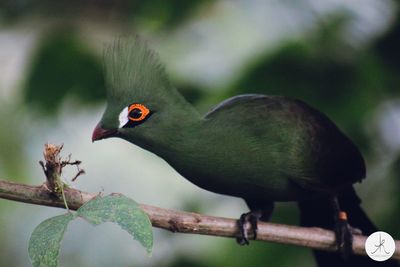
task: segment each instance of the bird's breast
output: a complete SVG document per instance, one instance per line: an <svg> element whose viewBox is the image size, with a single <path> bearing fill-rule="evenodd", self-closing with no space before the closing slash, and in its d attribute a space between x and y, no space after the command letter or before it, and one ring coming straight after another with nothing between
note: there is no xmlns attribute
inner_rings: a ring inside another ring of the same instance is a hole
<svg viewBox="0 0 400 267"><path fill-rule="evenodd" d="M177 157L167 160L172 167L185 178L194 184L206 190L216 193L245 198L251 196L274 200L275 201L293 201L306 198L311 194L290 181L289 177L273 168L270 164L250 160L244 155L238 158L232 158L231 155L217 155L220 153L216 152L207 156L196 154L189 154L179 159Z"/></svg>

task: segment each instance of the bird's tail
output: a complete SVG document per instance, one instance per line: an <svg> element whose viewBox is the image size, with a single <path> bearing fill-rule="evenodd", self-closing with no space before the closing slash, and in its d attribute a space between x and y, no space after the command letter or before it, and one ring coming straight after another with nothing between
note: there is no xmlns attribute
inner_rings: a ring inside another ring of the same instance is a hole
<svg viewBox="0 0 400 267"><path fill-rule="evenodd" d="M307 227L319 227L327 229L334 229L334 213L331 200L328 198L321 198L317 199L309 200L299 202L300 214L300 225ZM362 231L363 235L367 236L377 231L377 228L360 206L361 201L356 194L352 187L345 191L338 197L340 206L340 208L348 214L349 225ZM360 266L367 267L371 266L390 267L400 267L399 263L393 260L389 260L384 262L376 262L366 256L352 255L346 260L342 259L339 254L330 252L314 250L313 253L318 266L321 267L335 266L348 267Z"/></svg>

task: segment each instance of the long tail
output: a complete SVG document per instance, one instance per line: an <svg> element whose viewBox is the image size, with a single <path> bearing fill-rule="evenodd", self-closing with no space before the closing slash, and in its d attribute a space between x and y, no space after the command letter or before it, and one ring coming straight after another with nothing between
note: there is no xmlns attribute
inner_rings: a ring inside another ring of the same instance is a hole
<svg viewBox="0 0 400 267"><path fill-rule="evenodd" d="M320 198L311 200L303 201L298 203L300 210L300 225L308 227L319 227L327 229L333 229L334 225L333 209L331 202L328 198ZM349 219L350 226L360 229L364 235L368 236L374 232L378 231L378 229L368 217L361 207L361 200L356 194L353 188L349 188L339 196L339 202L341 209L347 212ZM335 266L348 267L360 266L367 267L373 266L388 267L400 267L399 263L393 260L388 260L384 262L377 262L366 256L351 255L347 260L344 260L336 253L314 250L313 253L318 266L323 267Z"/></svg>

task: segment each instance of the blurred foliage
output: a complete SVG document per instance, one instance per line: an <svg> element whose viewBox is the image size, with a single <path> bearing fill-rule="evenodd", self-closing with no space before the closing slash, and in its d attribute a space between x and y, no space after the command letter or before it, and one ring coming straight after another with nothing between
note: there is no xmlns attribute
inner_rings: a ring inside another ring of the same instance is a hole
<svg viewBox="0 0 400 267"><path fill-rule="evenodd" d="M77 17L83 14L93 14L97 13L100 17L107 16L119 21L131 22L132 20L136 21L145 21L153 26L153 28L162 29L167 29L180 25L190 18L197 9L204 6L205 3L214 2L214 0L194 0L190 1L180 0L163 1L161 0L141 1L137 0L129 1L121 1L117 0L111 1L98 0L86 1L72 0L74 1L61 1L43 0L39 1L31 0L20 1L6 0L0 4L0 14L4 16L6 22L11 23L21 18L35 14L43 16L52 17L59 16L60 12L63 13L63 17Z"/></svg>
<svg viewBox="0 0 400 267"><path fill-rule="evenodd" d="M293 263L298 262L304 263L304 266L308 266L312 264L309 260L311 257L311 253L308 249L302 248L289 248L285 245L270 244L262 242L252 242L250 246L243 247L238 245L232 240L226 240L222 249L215 253L216 257L209 257L208 255L204 255L194 258L189 257L186 255L181 255L179 256L171 262L164 265L160 265L159 267L187 267L191 266L196 267L227 266L232 267L255 266L270 266L289 267L294 266ZM281 256L283 251L286 256Z"/></svg>
<svg viewBox="0 0 400 267"><path fill-rule="evenodd" d="M400 11L398 11L396 19L387 33L377 40L373 47L378 53L383 60L386 65L390 66L390 68L400 69L400 51L397 49L400 45Z"/></svg>
<svg viewBox="0 0 400 267"><path fill-rule="evenodd" d="M25 165L20 163L25 162L24 148L25 140L21 125L19 124L20 120L19 114L9 105L4 104L0 106L0 153L0 176L4 179L11 179L11 177L15 181L23 182L23 174L25 170Z"/></svg>
<svg viewBox="0 0 400 267"><path fill-rule="evenodd" d="M391 96L398 96L400 93L400 76L398 75L400 72L400 49L399 51L400 43L400 11L398 11L396 19L391 28L386 34L376 41L372 48L372 52L378 56L381 61L383 72L385 76L385 89L389 92Z"/></svg>
<svg viewBox="0 0 400 267"><path fill-rule="evenodd" d="M25 89L24 100L29 104L35 105L45 112L45 114L54 114L54 113L66 96L73 96L85 103L90 103L97 102L104 99L106 92L102 73L101 60L80 42L78 38L69 30L58 29L45 37L37 50L32 62L32 68L28 76Z"/></svg>
<svg viewBox="0 0 400 267"><path fill-rule="evenodd" d="M166 265L164 266L173 267L185 267L189 266L194 267L201 267L208 266L203 262L198 261L200 260L194 259L193 259L184 255L182 257L178 257L173 260L173 262L169 263ZM162 267L161 265L160 267Z"/></svg>
<svg viewBox="0 0 400 267"><path fill-rule="evenodd" d="M179 0L166 1L160 0L154 0L150 1L135 1L135 3L132 14L132 17L139 17L137 18L153 22L155 28L162 29L166 29L175 27L183 23L194 14L194 11L201 7L208 2L212 2L215 0L191 0L193 1Z"/></svg>

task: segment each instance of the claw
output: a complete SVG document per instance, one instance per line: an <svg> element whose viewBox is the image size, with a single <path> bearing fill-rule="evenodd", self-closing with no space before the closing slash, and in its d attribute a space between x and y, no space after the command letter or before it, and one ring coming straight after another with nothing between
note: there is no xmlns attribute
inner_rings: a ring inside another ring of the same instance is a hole
<svg viewBox="0 0 400 267"><path fill-rule="evenodd" d="M240 232L241 236L237 237L236 240L239 245L249 245L249 238L248 233L246 228L246 224L249 223L252 229L253 234L253 238L256 239L257 237L258 226L257 225L258 220L260 217L260 213L251 211L250 212L242 214L239 219L238 221L238 225Z"/></svg>
<svg viewBox="0 0 400 267"><path fill-rule="evenodd" d="M252 213L249 219L249 221L251 225L253 232L253 239L255 240L257 239L258 227L258 221L259 217L253 214Z"/></svg>

